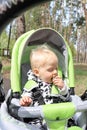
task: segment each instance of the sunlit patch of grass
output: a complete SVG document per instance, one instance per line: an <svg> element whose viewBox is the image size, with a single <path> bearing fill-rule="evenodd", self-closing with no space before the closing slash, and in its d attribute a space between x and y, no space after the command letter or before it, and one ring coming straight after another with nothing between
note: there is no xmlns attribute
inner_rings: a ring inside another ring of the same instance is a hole
<svg viewBox="0 0 87 130"><path fill-rule="evenodd" d="M87 65L75 65L75 91L77 95L81 95L87 88Z"/></svg>
<svg viewBox="0 0 87 130"><path fill-rule="evenodd" d="M87 88L87 76L84 76L80 75L82 76L77 75L76 77L75 75L75 91L77 95L81 95Z"/></svg>
<svg viewBox="0 0 87 130"><path fill-rule="evenodd" d="M85 76L87 76L87 70L84 70L76 69L75 72L76 75Z"/></svg>
<svg viewBox="0 0 87 130"><path fill-rule="evenodd" d="M7 71L10 71L11 67L12 66L3 66L3 73Z"/></svg>

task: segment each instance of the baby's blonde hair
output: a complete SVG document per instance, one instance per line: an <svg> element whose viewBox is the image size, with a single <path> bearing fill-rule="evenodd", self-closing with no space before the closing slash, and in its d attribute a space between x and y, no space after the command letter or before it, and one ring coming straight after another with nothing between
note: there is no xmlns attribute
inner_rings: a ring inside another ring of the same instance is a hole
<svg viewBox="0 0 87 130"><path fill-rule="evenodd" d="M50 56L51 55L55 55L57 57L55 53L46 45L40 45L42 46L37 46L37 48L33 49L32 50L30 54L30 61L31 67L32 69L35 68L41 67L39 66L46 64L42 62L44 61L42 60L46 61L47 61L47 60Z"/></svg>

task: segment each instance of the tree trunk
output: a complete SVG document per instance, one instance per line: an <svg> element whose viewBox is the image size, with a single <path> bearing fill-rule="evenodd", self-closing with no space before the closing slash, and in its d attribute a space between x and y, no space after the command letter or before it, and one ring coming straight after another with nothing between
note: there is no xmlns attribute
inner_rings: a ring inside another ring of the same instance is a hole
<svg viewBox="0 0 87 130"><path fill-rule="evenodd" d="M86 42L85 55L85 63L87 63L87 6L86 8L87 1L85 0L83 0L82 3L82 4L84 11L86 24Z"/></svg>
<svg viewBox="0 0 87 130"><path fill-rule="evenodd" d="M20 16L19 16L16 21L17 25L17 32L16 39L22 35L24 32L25 34L25 19L24 15Z"/></svg>

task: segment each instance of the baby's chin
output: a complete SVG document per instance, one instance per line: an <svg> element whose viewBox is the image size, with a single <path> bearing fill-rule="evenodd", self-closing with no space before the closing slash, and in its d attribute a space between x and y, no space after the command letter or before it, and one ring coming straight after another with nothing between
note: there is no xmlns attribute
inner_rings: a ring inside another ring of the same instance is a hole
<svg viewBox="0 0 87 130"><path fill-rule="evenodd" d="M48 81L44 80L46 81L42 80L46 83L51 84L53 83L53 78L52 78Z"/></svg>
<svg viewBox="0 0 87 130"><path fill-rule="evenodd" d="M45 83L50 84L54 82L51 81L45 81Z"/></svg>
<svg viewBox="0 0 87 130"><path fill-rule="evenodd" d="M53 82L53 78L52 80L47 82L47 83L52 84Z"/></svg>

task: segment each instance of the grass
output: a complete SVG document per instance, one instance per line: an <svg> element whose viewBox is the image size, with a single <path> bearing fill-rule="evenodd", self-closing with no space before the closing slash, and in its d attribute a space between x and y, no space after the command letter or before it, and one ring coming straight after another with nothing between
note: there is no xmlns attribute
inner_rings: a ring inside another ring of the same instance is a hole
<svg viewBox="0 0 87 130"><path fill-rule="evenodd" d="M76 75L87 76L87 72L85 70L77 69L75 71Z"/></svg>
<svg viewBox="0 0 87 130"><path fill-rule="evenodd" d="M81 95L87 88L87 63L86 65L82 64L76 64L74 65L75 71L75 92L77 95Z"/></svg>
<svg viewBox="0 0 87 130"><path fill-rule="evenodd" d="M4 66L3 69L3 73L8 72L6 71L10 71L11 67L12 66Z"/></svg>
<svg viewBox="0 0 87 130"><path fill-rule="evenodd" d="M2 61L3 69L2 67L3 73L8 72L10 71L11 67L11 59L9 59L6 57L2 57Z"/></svg>

